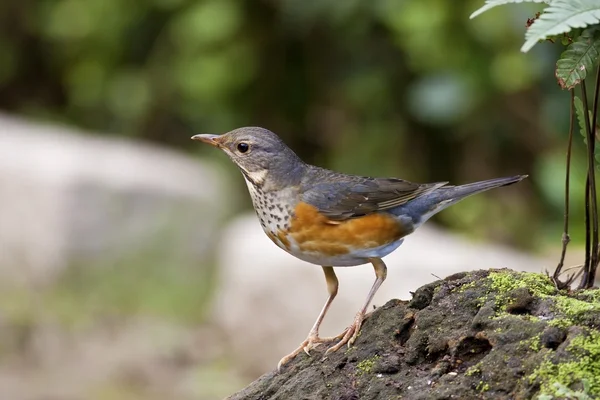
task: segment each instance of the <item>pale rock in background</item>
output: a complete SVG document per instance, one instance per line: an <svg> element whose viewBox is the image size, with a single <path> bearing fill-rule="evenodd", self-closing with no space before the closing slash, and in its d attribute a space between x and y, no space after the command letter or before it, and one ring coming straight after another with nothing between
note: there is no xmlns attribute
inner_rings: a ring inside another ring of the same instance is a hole
<svg viewBox="0 0 600 400"><path fill-rule="evenodd" d="M279 359L297 347L305 338L327 297L325 282L321 267L300 261L277 247L266 237L254 215L246 215L233 220L223 234L218 258L219 282L213 307L212 317L228 343L228 350L240 368L251 377L275 368ZM436 280L435 274L441 278L462 271L507 267L516 270L539 272L555 265L502 246L471 242L457 235L442 231L431 224L422 227L406 238L402 246L384 259L388 267L388 276L372 303L379 307L392 298L411 299L410 292L427 283ZM365 298L375 278L373 268L368 265L335 268L340 282L339 292L322 327L321 336L336 335L349 325Z"/></svg>
<svg viewBox="0 0 600 400"><path fill-rule="evenodd" d="M229 190L215 167L179 153L147 144L120 139L95 136L57 125L42 125L0 115L0 245L0 280L5 284L51 284L61 272L70 265L103 266L128 258L143 261L146 253L159 253L166 266L174 268L201 268L211 256L217 229L228 209Z"/></svg>

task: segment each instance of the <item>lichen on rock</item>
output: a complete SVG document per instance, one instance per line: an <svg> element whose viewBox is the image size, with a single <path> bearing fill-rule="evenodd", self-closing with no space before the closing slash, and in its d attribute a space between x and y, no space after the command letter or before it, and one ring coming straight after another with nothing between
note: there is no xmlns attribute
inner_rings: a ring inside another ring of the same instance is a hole
<svg viewBox="0 0 600 400"><path fill-rule="evenodd" d="M269 372L230 399L435 399L458 398L509 399L600 398L600 290L590 290L572 293L557 290L549 278L540 274L522 273L505 269L456 274L422 287L415 292L412 301L392 300L369 315L354 346L323 357L323 349L314 349L310 356L302 354L283 368L281 373Z"/></svg>

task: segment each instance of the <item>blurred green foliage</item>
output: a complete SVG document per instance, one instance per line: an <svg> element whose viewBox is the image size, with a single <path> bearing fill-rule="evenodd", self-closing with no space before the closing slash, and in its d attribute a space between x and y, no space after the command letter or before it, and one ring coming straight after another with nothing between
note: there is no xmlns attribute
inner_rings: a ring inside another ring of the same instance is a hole
<svg viewBox="0 0 600 400"><path fill-rule="evenodd" d="M68 331L84 331L102 323L139 317L166 321L172 323L192 326L204 322L210 297L214 288L214 277L206 272L209 268L198 268L192 271L185 271L175 268L165 268L166 263L158 257L153 258L148 253L133 259L128 259L109 267L99 268L87 263L84 268L80 265L73 265L49 287L34 293L29 287L3 285L0 295L0 313L7 325L34 328L40 321L53 320Z"/></svg>
<svg viewBox="0 0 600 400"><path fill-rule="evenodd" d="M501 7L471 21L467 17L484 3L480 0L456 2L445 0L140 0L132 3L116 0L6 0L0 3L0 108L40 118L55 119L111 134L130 135L186 149L199 148L188 141L190 134L200 132L223 132L242 125L261 125L277 132L307 161L351 173L398 176L418 181L448 180L458 183L518 173L532 173L531 179L505 195L479 196L440 215L437 221L451 226L471 229L472 236L485 236L528 247L559 243L562 214L562 176L568 117L568 93L559 91L553 76L554 61L561 50L560 44L542 44L526 55L519 52L526 21L539 7ZM578 204L582 198L578 188L573 199L575 224L583 220Z"/></svg>

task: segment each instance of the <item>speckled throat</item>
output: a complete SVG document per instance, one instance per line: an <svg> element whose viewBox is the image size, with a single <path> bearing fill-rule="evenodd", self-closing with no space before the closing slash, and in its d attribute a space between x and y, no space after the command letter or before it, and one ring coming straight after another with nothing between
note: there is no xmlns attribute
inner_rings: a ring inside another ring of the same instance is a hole
<svg viewBox="0 0 600 400"><path fill-rule="evenodd" d="M288 250L282 242L276 237L279 232L288 230L290 227L291 219L293 215L294 194L295 192L293 188L288 188L281 190L264 190L264 185L258 184L244 174L245 180L257 215L264 231L278 246L287 251Z"/></svg>

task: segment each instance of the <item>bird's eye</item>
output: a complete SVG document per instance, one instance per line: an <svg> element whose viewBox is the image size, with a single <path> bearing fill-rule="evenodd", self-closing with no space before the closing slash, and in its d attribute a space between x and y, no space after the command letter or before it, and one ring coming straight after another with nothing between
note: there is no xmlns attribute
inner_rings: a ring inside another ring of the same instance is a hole
<svg viewBox="0 0 600 400"><path fill-rule="evenodd" d="M244 142L239 142L237 146L237 150L241 153L246 153L249 149L249 144Z"/></svg>

